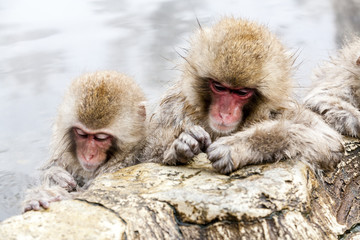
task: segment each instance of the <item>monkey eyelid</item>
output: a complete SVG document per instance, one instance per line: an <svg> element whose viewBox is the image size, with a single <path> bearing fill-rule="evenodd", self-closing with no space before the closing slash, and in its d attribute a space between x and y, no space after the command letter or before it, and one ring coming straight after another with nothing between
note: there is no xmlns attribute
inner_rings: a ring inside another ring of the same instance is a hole
<svg viewBox="0 0 360 240"><path fill-rule="evenodd" d="M229 91L231 91L229 92L235 94L238 96L242 98L247 98L251 96L253 92L253 89L248 88L234 89L229 88L223 85L222 84L211 79L210 80L210 87L214 92L223 93Z"/></svg>
<svg viewBox="0 0 360 240"><path fill-rule="evenodd" d="M91 134L84 132L82 129L74 127L74 131L79 137L83 138L87 138L89 135L94 136L94 139L98 141L103 141L108 139L112 137L111 135L105 133L101 133Z"/></svg>
<svg viewBox="0 0 360 240"><path fill-rule="evenodd" d="M217 82L213 80L210 80L210 85L213 90L217 92L223 92L228 91L228 88Z"/></svg>
<svg viewBox="0 0 360 240"><path fill-rule="evenodd" d="M78 128L74 128L74 130L78 136L79 135L81 137L87 137L88 134L83 131L82 130Z"/></svg>
<svg viewBox="0 0 360 240"><path fill-rule="evenodd" d="M101 140L99 141L104 140L105 140L111 137L109 134L101 133L97 134L95 134L95 139L97 140Z"/></svg>
<svg viewBox="0 0 360 240"><path fill-rule="evenodd" d="M245 97L252 93L253 91L254 90L250 89L244 88L246 89L235 90L231 90L231 92L241 97Z"/></svg>

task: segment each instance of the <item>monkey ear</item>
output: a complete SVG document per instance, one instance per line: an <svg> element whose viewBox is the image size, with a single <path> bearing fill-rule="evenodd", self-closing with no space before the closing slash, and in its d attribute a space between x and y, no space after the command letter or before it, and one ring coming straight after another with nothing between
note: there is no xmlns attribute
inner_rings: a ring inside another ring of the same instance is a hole
<svg viewBox="0 0 360 240"><path fill-rule="evenodd" d="M138 108L138 113L143 119L145 122L146 116L146 101L143 101L139 103Z"/></svg>
<svg viewBox="0 0 360 240"><path fill-rule="evenodd" d="M359 66L360 66L360 56L359 56L356 62L356 65Z"/></svg>

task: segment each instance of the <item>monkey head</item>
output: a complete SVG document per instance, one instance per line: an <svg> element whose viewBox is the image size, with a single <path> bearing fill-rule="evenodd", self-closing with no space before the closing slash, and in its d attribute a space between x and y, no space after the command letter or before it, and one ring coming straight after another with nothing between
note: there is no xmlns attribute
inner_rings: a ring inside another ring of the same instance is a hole
<svg viewBox="0 0 360 240"><path fill-rule="evenodd" d="M127 151L135 145L140 139L144 131L144 122L146 114L144 103L145 99L143 93L137 84L125 75L112 71L100 71L93 73L84 75L74 80L64 98L63 104L60 107L56 127L61 129L68 134L73 154L77 159L84 170L89 171L94 171L101 165L107 161L113 154Z"/></svg>
<svg viewBox="0 0 360 240"><path fill-rule="evenodd" d="M290 75L291 69L290 58L277 38L264 27L248 21L232 18L225 18L210 28L202 28L197 31L191 40L188 55L184 67L183 90L190 105L196 106L203 119L213 131L223 134L228 134L238 130L248 121L254 121L268 117L270 111L276 111L282 108L282 104L290 96L291 84Z"/></svg>

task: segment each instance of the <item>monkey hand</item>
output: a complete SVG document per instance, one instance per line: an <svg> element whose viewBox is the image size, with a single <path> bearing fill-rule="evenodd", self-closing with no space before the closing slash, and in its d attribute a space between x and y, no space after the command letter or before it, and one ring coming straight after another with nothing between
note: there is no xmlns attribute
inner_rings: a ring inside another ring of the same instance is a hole
<svg viewBox="0 0 360 240"><path fill-rule="evenodd" d="M347 135L352 136L357 138L360 137L360 114L358 110L356 109L350 109L347 111L342 109L337 111L333 110L329 110L328 112L324 114L324 119L339 132L344 135Z"/></svg>
<svg viewBox="0 0 360 240"><path fill-rule="evenodd" d="M163 163L170 165L175 165L178 163L182 164L186 164L190 160L196 155L206 150L211 143L211 139L209 134L201 127L196 125L181 133L178 138L174 140L174 141L168 150L164 154L164 159Z"/></svg>
<svg viewBox="0 0 360 240"><path fill-rule="evenodd" d="M231 155L231 151L230 146L229 146L225 144L221 143L221 139L220 139L210 145L207 150L208 159L212 162L212 166L219 172L223 174L227 174L232 172L235 170L233 161Z"/></svg>
<svg viewBox="0 0 360 240"><path fill-rule="evenodd" d="M264 156L261 154L254 151L248 141L241 139L248 139L244 135L241 137L232 135L234 136L228 136L222 137L218 139L209 146L207 150L208 159L212 162L214 169L223 174L227 174L232 172L242 167L251 163L257 162L261 162Z"/></svg>
<svg viewBox="0 0 360 240"><path fill-rule="evenodd" d="M23 202L23 212L33 210L37 211L41 209L48 209L51 202L59 201L72 198L70 193L69 193L64 189L58 186L49 187L41 186L39 187L27 190L26 197L25 195L25 199Z"/></svg>
<svg viewBox="0 0 360 240"><path fill-rule="evenodd" d="M58 166L52 166L52 167L45 171L43 177L45 182L48 182L48 185L57 185L64 189L65 189L69 192L76 189L77 184L73 176L63 168Z"/></svg>

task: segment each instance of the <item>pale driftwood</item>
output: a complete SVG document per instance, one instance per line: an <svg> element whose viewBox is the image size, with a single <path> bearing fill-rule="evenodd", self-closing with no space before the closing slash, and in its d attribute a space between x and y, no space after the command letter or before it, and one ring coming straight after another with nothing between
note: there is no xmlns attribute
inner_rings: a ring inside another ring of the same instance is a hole
<svg viewBox="0 0 360 240"><path fill-rule="evenodd" d="M150 163L125 168L113 174L106 174L99 177L90 188L75 200L52 203L50 210L39 212L28 212L22 215L12 217L0 223L0 239L335 239L359 239L356 224L360 222L359 209L360 175L360 141L349 138L346 142L347 155L336 171L325 175L322 183L304 163L294 160L289 160L273 164L246 167L228 176L215 173L204 155L199 155L189 166L173 167Z"/></svg>

